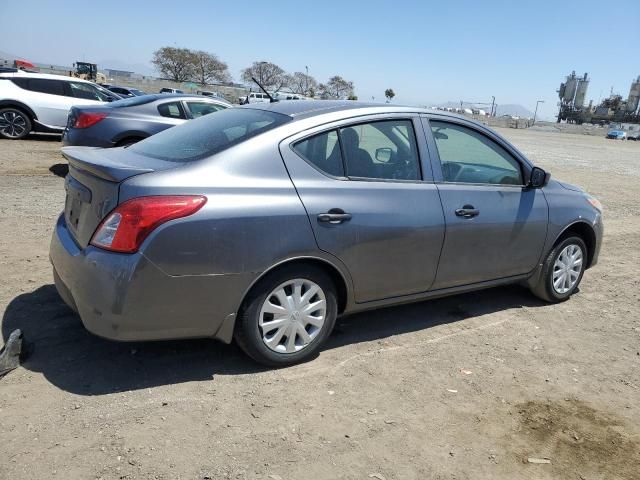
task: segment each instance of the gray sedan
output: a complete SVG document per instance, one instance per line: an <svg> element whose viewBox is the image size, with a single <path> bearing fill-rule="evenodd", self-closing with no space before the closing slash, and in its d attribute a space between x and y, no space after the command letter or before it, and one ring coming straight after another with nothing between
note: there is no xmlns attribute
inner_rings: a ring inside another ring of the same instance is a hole
<svg viewBox="0 0 640 480"><path fill-rule="evenodd" d="M87 106L72 107L69 113L66 127L63 133L62 141L65 146L91 146L104 148L130 145L166 129L185 122L232 106L225 99L205 97L198 95L178 95L157 94L137 96L95 107Z"/></svg>
<svg viewBox="0 0 640 480"><path fill-rule="evenodd" d="M561 302L576 292L585 271L597 263L603 231L600 202L577 187L552 179L497 133L473 121L447 113L406 107L323 101L302 101L254 105L229 109L171 129L125 149L63 148L71 168L66 180L66 206L55 227L50 252L56 286L64 301L78 312L88 331L117 341L208 337L237 342L253 359L271 366L289 365L312 357L331 333L337 315L512 283L524 285L545 302Z"/></svg>

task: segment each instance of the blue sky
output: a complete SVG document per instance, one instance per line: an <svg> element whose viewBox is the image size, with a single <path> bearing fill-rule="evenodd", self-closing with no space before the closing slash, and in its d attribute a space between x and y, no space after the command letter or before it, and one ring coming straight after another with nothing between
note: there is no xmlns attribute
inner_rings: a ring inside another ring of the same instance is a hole
<svg viewBox="0 0 640 480"><path fill-rule="evenodd" d="M597 100L608 95L612 86L626 98L631 81L640 74L640 63L637 58L640 41L640 9L630 7L633 2L619 5L612 21L611 7L601 1L464 1L332 1L310 2L273 0L265 2L164 1L142 2L113 0L109 2L77 1L32 1L0 0L0 49L36 61L67 65L82 59L99 63L101 67L145 66L149 71L152 52L162 46L171 45L211 51L227 62L236 81L242 69L256 60L272 61L288 71L304 71L305 64L320 82L335 74L353 81L360 100L383 100L386 87L396 90L395 103L426 104L462 100L490 103L493 94L499 104L516 103L533 110L537 99L546 100L540 109L544 117L552 117L558 108L556 90L566 74L589 72L592 79L586 99Z"/></svg>

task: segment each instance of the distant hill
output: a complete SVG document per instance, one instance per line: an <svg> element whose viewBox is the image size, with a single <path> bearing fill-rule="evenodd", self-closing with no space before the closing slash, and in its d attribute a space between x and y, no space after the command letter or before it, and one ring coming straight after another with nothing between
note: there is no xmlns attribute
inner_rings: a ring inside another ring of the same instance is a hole
<svg viewBox="0 0 640 480"><path fill-rule="evenodd" d="M518 117L531 118L534 116L534 112L531 111L521 105L517 104L506 104L504 105L498 105L496 112L497 116L505 115L518 116Z"/></svg>

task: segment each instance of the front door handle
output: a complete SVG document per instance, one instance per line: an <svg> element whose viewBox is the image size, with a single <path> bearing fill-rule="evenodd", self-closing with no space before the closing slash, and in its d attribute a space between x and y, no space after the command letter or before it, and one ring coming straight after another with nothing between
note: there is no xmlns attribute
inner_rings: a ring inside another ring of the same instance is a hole
<svg viewBox="0 0 640 480"><path fill-rule="evenodd" d="M339 224L348 221L352 218L352 214L346 213L341 209L332 209L328 211L330 212L320 214L317 216L318 222L335 224Z"/></svg>
<svg viewBox="0 0 640 480"><path fill-rule="evenodd" d="M464 205L463 207L455 210L455 214L460 217L467 218L472 218L479 215L480 211L476 209L471 205Z"/></svg>

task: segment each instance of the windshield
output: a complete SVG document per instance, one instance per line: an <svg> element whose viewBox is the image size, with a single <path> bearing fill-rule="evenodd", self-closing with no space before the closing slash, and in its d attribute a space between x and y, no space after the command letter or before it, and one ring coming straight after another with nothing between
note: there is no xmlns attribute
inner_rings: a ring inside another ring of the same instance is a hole
<svg viewBox="0 0 640 480"><path fill-rule="evenodd" d="M290 121L292 117L272 112L260 110L231 108L211 115L207 115L178 126L166 130L130 147L131 151L147 156L167 161L182 162L195 161L220 152L234 145L238 144Z"/></svg>
<svg viewBox="0 0 640 480"><path fill-rule="evenodd" d="M117 100L121 99L122 97L115 93L101 86L102 85L94 85L94 86L102 95L112 99ZM102 99L106 101L106 98Z"/></svg>

